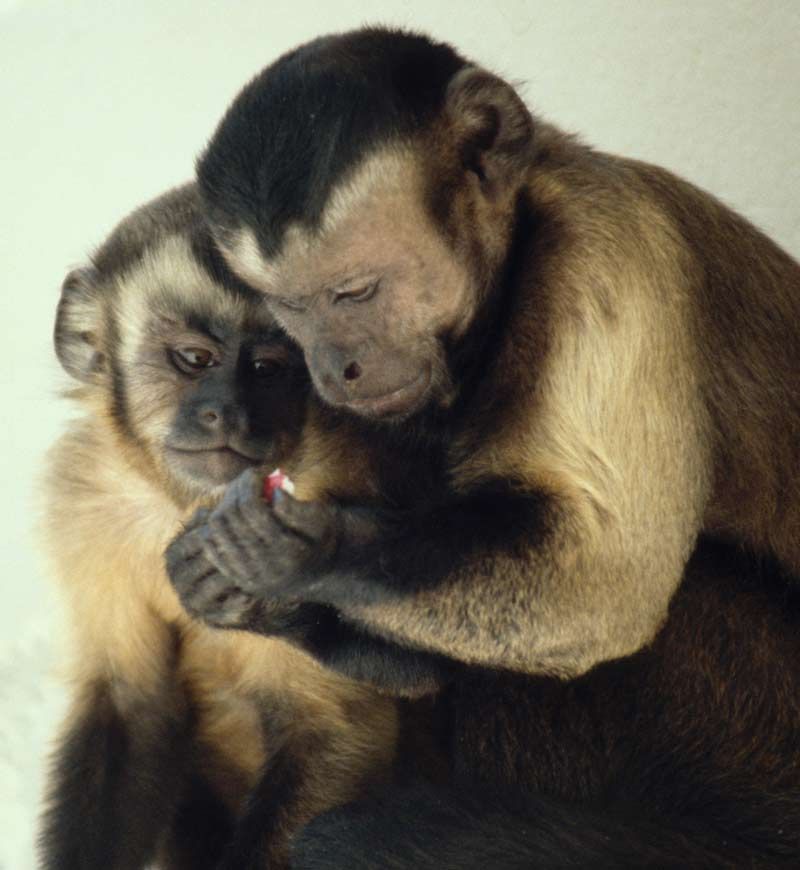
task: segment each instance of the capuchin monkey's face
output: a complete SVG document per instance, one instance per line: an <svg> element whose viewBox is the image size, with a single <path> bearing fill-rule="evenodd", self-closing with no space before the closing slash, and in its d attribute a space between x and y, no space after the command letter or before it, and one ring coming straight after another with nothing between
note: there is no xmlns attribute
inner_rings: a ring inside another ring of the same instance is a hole
<svg viewBox="0 0 800 870"><path fill-rule="evenodd" d="M447 341L463 333L474 314L476 292L468 258L456 256L424 209L422 182L413 159L383 153L366 162L348 184L331 197L318 231L306 231L296 224L287 229L279 255L268 259L261 254L254 232L246 226L218 237L228 264L248 284L263 293L274 316L303 349L316 390L326 402L359 415L398 423L428 406L447 406L453 399L453 385L447 357Z"/></svg>
<svg viewBox="0 0 800 870"><path fill-rule="evenodd" d="M208 490L227 483L247 468L269 462L279 464L291 452L302 416L303 391L295 376L303 364L292 366L292 354L288 343L267 319L244 326L197 313L187 318L153 316L131 379L137 382L143 398L138 404L136 427L155 456L159 456L171 474L186 483ZM147 410L148 395L154 400Z"/></svg>
<svg viewBox="0 0 800 870"><path fill-rule="evenodd" d="M193 497L214 493L250 466L282 463L296 446L304 418L309 379L300 352L277 325L260 298L217 284L193 257L186 238L170 236L124 273L109 280L86 269L65 283L56 334L56 347L62 362L73 375L79 350L84 352L83 379L103 402L123 438L142 448L160 478L168 481L176 494ZM92 314L92 321L81 325L78 316ZM81 298L94 302L80 307Z"/></svg>
<svg viewBox="0 0 800 870"><path fill-rule="evenodd" d="M242 90L220 123L197 167L205 214L228 265L245 283L264 294L275 317L302 348L316 389L324 401L358 415L396 424L425 410L451 407L467 370L477 368L468 348L470 335L491 333L487 312L493 289L508 266L518 213L523 208L532 159L533 119L514 89L445 46L408 35L369 29L313 42L276 60Z"/></svg>

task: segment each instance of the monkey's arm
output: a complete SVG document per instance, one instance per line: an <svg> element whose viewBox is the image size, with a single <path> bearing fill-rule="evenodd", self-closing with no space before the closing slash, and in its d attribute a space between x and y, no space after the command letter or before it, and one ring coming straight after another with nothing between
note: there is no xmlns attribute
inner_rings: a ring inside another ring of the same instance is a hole
<svg viewBox="0 0 800 870"><path fill-rule="evenodd" d="M304 618L303 624L283 631L279 635L308 653L327 667L352 679L372 686L379 691L396 697L417 698L437 692L451 681L457 664L445 656L406 647L367 631L358 625L346 621L340 612L330 606L311 603L299 605Z"/></svg>
<svg viewBox="0 0 800 870"><path fill-rule="evenodd" d="M416 669L426 657L437 672L447 659L403 649L340 619L334 608L378 634L400 643L445 653L461 660L475 661L492 652L488 637L506 645L490 662L507 666L519 626L513 608L504 601L504 588L490 588L490 577L508 574L507 589L518 596L547 565L536 565L536 551L529 542L534 536L545 537L541 500L512 494L505 486L420 512L397 512L298 501L282 492L272 508L262 499L258 475L246 473L231 486L222 505L210 514L206 526L193 523L189 532L171 544L166 558L171 579L189 612L214 623L274 634L285 633L262 609L268 599L292 597L305 601L304 617L284 630L325 663L353 674L354 668L363 667L373 679L391 657L395 666L413 661ZM449 591L456 585L460 591L460 602Z"/></svg>
<svg viewBox="0 0 800 870"><path fill-rule="evenodd" d="M578 517L556 499L517 490L502 482L476 488L472 493L422 511L402 513L298 501L283 492L272 507L261 498L259 477L248 474L239 479L207 524L190 533L194 538L171 545L170 568L175 583L181 550L198 549L234 586L255 597L287 597L334 607L350 621L362 624L369 632L399 643L467 662L534 672L581 673L599 661L633 652L650 639L660 620L647 597L664 607L681 574L690 543L679 552L672 565L659 565L632 540L628 554L611 533L605 537L582 528ZM670 583L669 591L654 589L652 573Z"/></svg>
<svg viewBox="0 0 800 870"><path fill-rule="evenodd" d="M457 664L446 657L400 646L345 620L334 607L317 603L277 603L255 592L247 592L234 577L222 573L204 552L205 531L191 524L187 533L176 539L167 551L167 564L172 581L184 607L191 616L219 628L232 628L284 639L311 655L327 667L393 696L418 697L433 693L449 682Z"/></svg>

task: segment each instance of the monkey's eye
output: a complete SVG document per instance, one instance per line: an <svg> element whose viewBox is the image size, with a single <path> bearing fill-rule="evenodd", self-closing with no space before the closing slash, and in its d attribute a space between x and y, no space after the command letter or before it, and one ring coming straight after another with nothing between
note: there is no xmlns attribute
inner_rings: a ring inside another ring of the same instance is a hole
<svg viewBox="0 0 800 870"><path fill-rule="evenodd" d="M282 367L280 362L273 358L266 357L264 358L256 358L252 360L252 366L255 376L259 378L268 378L278 373Z"/></svg>
<svg viewBox="0 0 800 870"><path fill-rule="evenodd" d="M174 365L181 371L188 374L195 373L207 368L215 366L218 362L212 352L204 348L198 347L184 347L180 348L175 348L170 351L170 357Z"/></svg>
<svg viewBox="0 0 800 870"><path fill-rule="evenodd" d="M373 297L379 288L380 282L381 281L377 280L361 288L353 290L334 291L334 302L345 301L360 302L365 301Z"/></svg>
<svg viewBox="0 0 800 870"><path fill-rule="evenodd" d="M277 297L278 296L272 298L280 306L293 311L305 311L307 306L295 299L284 297Z"/></svg>

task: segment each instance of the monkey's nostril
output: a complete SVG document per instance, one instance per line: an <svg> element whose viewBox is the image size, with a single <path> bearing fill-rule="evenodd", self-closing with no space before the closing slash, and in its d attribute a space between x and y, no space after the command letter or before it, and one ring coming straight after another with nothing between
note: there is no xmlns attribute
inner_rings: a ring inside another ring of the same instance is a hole
<svg viewBox="0 0 800 870"><path fill-rule="evenodd" d="M207 424L215 424L219 419L219 415L216 411L212 410L206 410L201 415L203 422Z"/></svg>
<svg viewBox="0 0 800 870"><path fill-rule="evenodd" d="M358 379L361 374L361 368L357 362L352 362L344 369L344 380L351 381Z"/></svg>

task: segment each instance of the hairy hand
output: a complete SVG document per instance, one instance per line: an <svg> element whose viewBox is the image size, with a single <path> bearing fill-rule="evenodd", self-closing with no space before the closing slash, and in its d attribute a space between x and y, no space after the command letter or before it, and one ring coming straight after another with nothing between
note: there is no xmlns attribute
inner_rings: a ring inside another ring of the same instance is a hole
<svg viewBox="0 0 800 870"><path fill-rule="evenodd" d="M298 501L283 490L276 492L271 505L264 499L262 477L253 470L247 470L229 487L221 504L197 522L193 521L183 546L191 560L199 559L208 572L212 569L240 591L256 597L295 597L329 565L336 551L340 535L341 510L334 505ZM225 593L225 583L218 579L219 594ZM197 583L202 573L199 566L194 572ZM177 540L169 550L177 546Z"/></svg>
<svg viewBox="0 0 800 870"><path fill-rule="evenodd" d="M252 624L258 599L244 590L235 580L224 575L207 557L203 548L206 516L201 516L199 511L187 529L170 544L165 555L167 572L184 608L190 616L216 627L227 628L247 628Z"/></svg>

